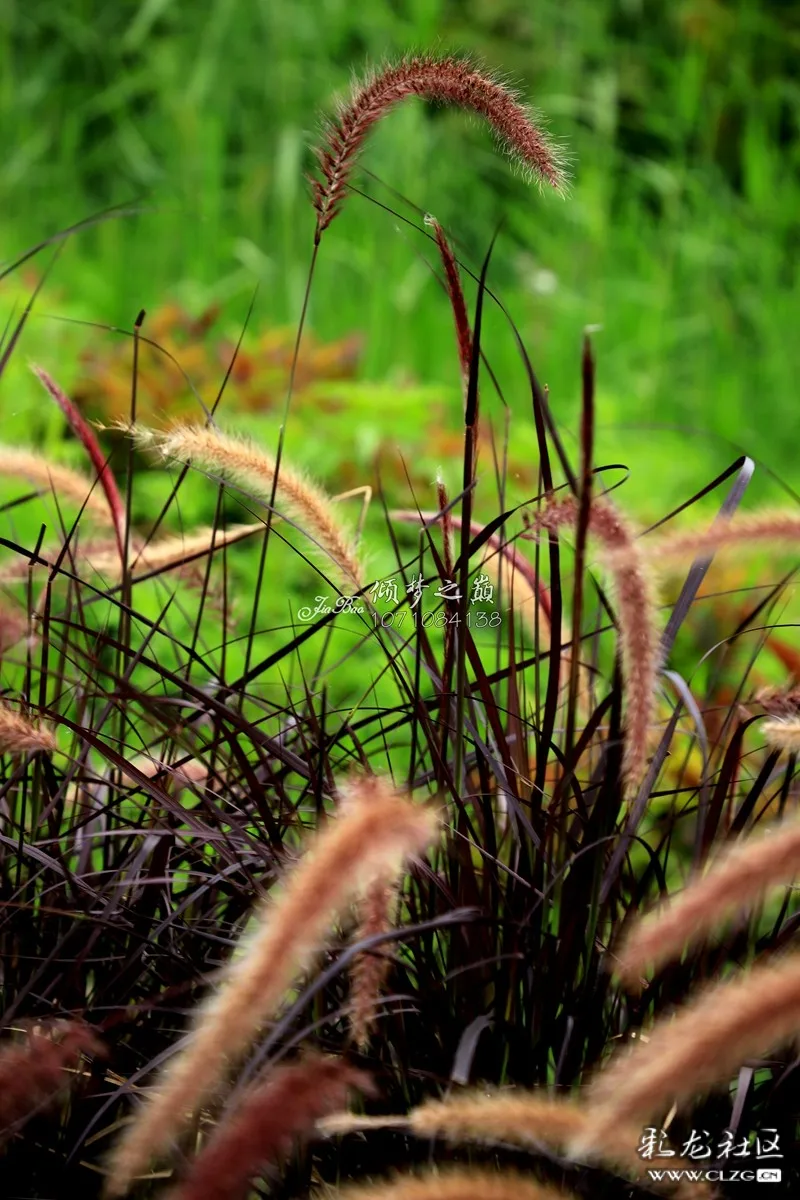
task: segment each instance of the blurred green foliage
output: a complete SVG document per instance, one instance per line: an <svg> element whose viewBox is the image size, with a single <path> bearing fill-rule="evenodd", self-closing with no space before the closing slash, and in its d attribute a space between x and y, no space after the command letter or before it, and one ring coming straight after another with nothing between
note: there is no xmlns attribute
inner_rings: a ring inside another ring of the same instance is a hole
<svg viewBox="0 0 800 1200"><path fill-rule="evenodd" d="M793 69L800 47L798 6L749 0L687 0L669 5L641 1L401 0L354 6L342 0L207 0L188 6L169 0L103 4L98 0L0 2L0 196L3 207L3 259L105 205L139 199L144 211L79 234L64 250L37 310L130 327L136 313L176 296L196 308L216 300L234 333L259 283L253 321L258 329L297 322L310 255L313 218L305 182L322 114L348 89L350 74L411 49L467 50L516 82L571 153L575 186L566 201L538 193L513 173L484 128L456 113L409 101L374 131L356 185L420 223L391 189L438 217L453 234L463 258L476 269L499 222L503 224L490 275L520 330L566 430L575 424L582 328L598 323L600 456L633 465L636 506L650 518L729 462L741 446L783 471L793 464L792 418L797 359L800 83ZM362 378L387 388L411 382L449 387L455 428L461 407L449 309L431 271L431 243L376 205L354 194L326 237L311 298L310 325L323 340L363 333ZM484 344L512 411L527 420L530 398L513 338L502 315L489 311ZM22 350L41 353L69 384L77 372L74 333L40 317L25 335ZM334 482L342 455L341 420L330 418L310 464ZM411 407L399 444L408 452L420 441ZM14 376L14 409L28 422L22 372ZM301 462L307 427L299 417L289 431ZM489 395L485 407L500 417L501 404Z"/></svg>

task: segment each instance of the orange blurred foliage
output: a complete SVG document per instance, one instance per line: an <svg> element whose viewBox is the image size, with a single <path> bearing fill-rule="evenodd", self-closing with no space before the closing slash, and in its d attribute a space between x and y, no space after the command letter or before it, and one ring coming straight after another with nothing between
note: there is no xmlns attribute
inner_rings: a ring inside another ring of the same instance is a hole
<svg viewBox="0 0 800 1200"><path fill-rule="evenodd" d="M192 389L211 407L234 357L237 341L221 333L213 334L220 310L214 305L195 318L174 302L161 307L145 320L139 345L137 383L137 418L146 424L162 424L165 420L199 415L199 407ZM229 399L239 411L262 412L284 401L289 380L296 333L295 329L270 329L252 339L246 333L229 373ZM133 357L133 342L128 338L100 351L95 345L81 353L82 372L73 391L74 399L85 411L106 421L126 421L130 416ZM319 343L309 331L303 337L295 377L295 390L300 393L314 383L353 378L362 352L362 338L358 333L330 343Z"/></svg>

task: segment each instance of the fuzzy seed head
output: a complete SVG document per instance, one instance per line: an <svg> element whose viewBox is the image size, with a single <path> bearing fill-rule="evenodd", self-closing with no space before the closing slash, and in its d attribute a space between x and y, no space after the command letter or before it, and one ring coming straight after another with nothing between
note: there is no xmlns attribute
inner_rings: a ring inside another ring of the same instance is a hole
<svg viewBox="0 0 800 1200"><path fill-rule="evenodd" d="M626 788L630 793L640 783L646 766L649 730L654 707L659 664L656 596L652 570L625 518L607 499L597 497L592 502L589 521L589 533L602 543L604 558L611 573L616 599L621 663L626 695L626 732L623 771ZM578 503L573 496L562 497L551 497L530 522L533 529L555 530L565 527L575 527L578 519Z"/></svg>
<svg viewBox="0 0 800 1200"><path fill-rule="evenodd" d="M44 726L37 725L12 709L6 704L0 702L0 753L21 754L40 751L53 752L56 748L56 739L52 732Z"/></svg>
<svg viewBox="0 0 800 1200"><path fill-rule="evenodd" d="M800 954L770 960L737 976L703 988L672 1015L661 1017L643 1039L638 1037L632 1046L615 1053L589 1086L586 1099L591 1108L591 1126L572 1148L575 1154L601 1148L618 1127L635 1123L641 1128L676 1104L682 1104L727 1083L745 1060L770 1055L800 1035Z"/></svg>
<svg viewBox="0 0 800 1200"><path fill-rule="evenodd" d="M273 494L277 464L272 456L244 439L222 434L201 425L180 425L165 433L138 427L128 431L141 447L157 450L164 460L174 460L208 470L230 480L262 501L269 503ZM332 568L344 595L360 592L363 585L363 570L350 533L341 518L332 499L303 475L290 467L284 459L280 465L275 493L276 502L308 534L324 557L326 570Z"/></svg>
<svg viewBox="0 0 800 1200"><path fill-rule="evenodd" d="M658 969L679 958L686 947L700 943L714 932L717 927L737 917L740 921L774 888L791 884L800 872L800 820L777 823L730 846L717 855L704 875L692 881L679 893L636 922L618 950L614 964L615 973L629 986L635 987L647 968Z"/></svg>
<svg viewBox="0 0 800 1200"><path fill-rule="evenodd" d="M334 921L373 878L398 873L404 860L425 848L434 836L438 820L429 808L415 805L378 777L357 777L346 786L347 801L338 817L329 820L290 872L281 893L259 905L257 925L226 970L222 984L201 1009L187 1048L172 1061L162 1080L112 1154L107 1190L110 1196L124 1195L136 1174L145 1169L151 1158L163 1152L257 1035L264 1021L274 1013L290 985L313 963L325 943Z"/></svg>
<svg viewBox="0 0 800 1200"><path fill-rule="evenodd" d="M531 111L523 105L512 91L465 59L424 55L407 58L376 73L356 87L349 102L341 106L337 117L328 125L324 142L317 152L321 178L314 182L313 198L318 218L317 239L331 222L341 206L358 156L370 131L395 105L412 96L463 109L486 120L505 150L534 178L559 190L565 189L564 158L556 146L549 141Z"/></svg>

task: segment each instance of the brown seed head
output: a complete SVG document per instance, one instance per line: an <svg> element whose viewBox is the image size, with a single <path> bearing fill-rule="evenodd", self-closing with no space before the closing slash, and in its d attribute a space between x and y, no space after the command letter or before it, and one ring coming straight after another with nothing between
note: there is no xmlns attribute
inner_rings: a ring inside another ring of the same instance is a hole
<svg viewBox="0 0 800 1200"><path fill-rule="evenodd" d="M616 600L621 663L626 695L626 732L623 773L627 789L631 790L640 783L646 764L649 729L654 706L659 663L659 642L656 617L656 596L651 567L626 519L606 498L592 499L588 531L603 545L603 555L611 573ZM532 528L552 530L575 526L578 518L578 503L573 496L558 497L552 496L530 522Z"/></svg>
<svg viewBox="0 0 800 1200"><path fill-rule="evenodd" d="M40 751L53 752L56 748L56 741L52 732L44 726L38 726L12 709L4 703L0 703L0 753L19 754Z"/></svg>
<svg viewBox="0 0 800 1200"><path fill-rule="evenodd" d="M270 502L278 463L270 454L245 439L222 434L201 425L180 425L165 433L137 427L129 431L139 444L159 451L164 459L173 459L212 471L233 482L261 500ZM275 494L277 504L306 531L324 556L326 569L333 567L344 594L349 595L361 590L363 584L361 563L349 531L342 520L332 499L303 474L293 469L285 460L281 462Z"/></svg>
<svg viewBox="0 0 800 1200"><path fill-rule="evenodd" d="M706 873L692 881L680 892L635 923L616 954L614 972L629 986L634 985L648 968L656 970L679 958L685 948L703 941L720 925L735 918L740 920L774 888L790 884L800 872L800 821L794 820L777 823L729 846L713 859Z"/></svg>
<svg viewBox="0 0 800 1200"><path fill-rule="evenodd" d="M681 1104L727 1083L744 1061L774 1053L785 1043L796 1040L800 1029L800 954L770 960L727 980L705 987L672 1014L660 1018L644 1038L637 1038L631 1047L616 1052L588 1088L586 1099L591 1109L591 1126L572 1148L579 1155L595 1149L599 1152L618 1127L637 1123L640 1128L667 1111L674 1104Z"/></svg>
<svg viewBox="0 0 800 1200"><path fill-rule="evenodd" d="M0 1051L0 1145L26 1119L54 1103L74 1077L69 1073L82 1054L95 1055L102 1053L102 1046L93 1029L79 1021L53 1021L30 1029L26 1040L18 1044L9 1044Z"/></svg>
<svg viewBox="0 0 800 1200"><path fill-rule="evenodd" d="M270 1072L264 1081L251 1087L229 1115L225 1116L193 1163L184 1181L170 1195L170 1200L246 1200L251 1180L287 1155L296 1141L312 1131L317 1120L345 1106L350 1088L372 1094L371 1078L342 1059L311 1056L294 1064L279 1067Z"/></svg>
<svg viewBox="0 0 800 1200"><path fill-rule="evenodd" d="M434 813L398 794L384 779L360 777L350 782L348 802L337 818L328 821L289 873L281 893L259 905L257 926L226 970L221 986L200 1010L188 1047L171 1062L159 1085L113 1152L107 1186L108 1195L123 1196L136 1174L145 1168L150 1159L164 1151L204 1100L253 1041L264 1021L275 1012L288 988L315 959L326 941L334 919L343 913L362 888L374 877L399 871L405 858L426 848L438 826Z"/></svg>
<svg viewBox="0 0 800 1200"><path fill-rule="evenodd" d="M372 127L398 103L413 96L462 108L485 119L509 154L535 177L561 191L565 186L563 156L548 140L528 109L522 105L512 91L483 72L467 60L450 57L438 58L426 55L408 58L377 72L356 88L349 102L341 106L337 118L328 125L324 143L317 152L322 178L314 182L313 197L318 216L317 239L334 218L341 205L357 158Z"/></svg>

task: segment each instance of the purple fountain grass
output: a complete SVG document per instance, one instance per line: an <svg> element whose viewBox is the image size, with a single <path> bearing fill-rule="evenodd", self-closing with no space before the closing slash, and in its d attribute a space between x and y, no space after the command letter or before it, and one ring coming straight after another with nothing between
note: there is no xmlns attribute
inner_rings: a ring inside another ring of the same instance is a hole
<svg viewBox="0 0 800 1200"><path fill-rule="evenodd" d="M382 1116L364 1116L354 1113L342 1113L320 1120L320 1131L330 1136L382 1128L401 1128L424 1140L438 1138L456 1144L475 1142L491 1145L508 1143L536 1151L544 1147L561 1155L585 1135L593 1119L592 1111L572 1097L555 1095L543 1090L533 1091L512 1089L492 1094L484 1090L462 1093L443 1101L429 1101L410 1111L406 1117ZM619 1126L593 1157L600 1160L611 1171L633 1178L641 1176L643 1163L637 1152L641 1137L641 1126ZM691 1163L676 1157L673 1151L670 1165L676 1168L691 1167ZM712 1190L708 1186L690 1189L693 1195L709 1197ZM681 1190L673 1180L665 1180L662 1187L671 1193Z"/></svg>
<svg viewBox="0 0 800 1200"><path fill-rule="evenodd" d="M777 958L702 989L672 1014L661 1016L653 1027L629 1046L616 1052L587 1088L586 1100L592 1112L588 1128L571 1147L575 1156L601 1152L604 1145L620 1127L636 1122L640 1128L666 1112L671 1106L684 1104L718 1087L727 1085L738 1068L747 1060L775 1053L784 1044L796 1041L800 1030L800 954Z"/></svg>
<svg viewBox="0 0 800 1200"><path fill-rule="evenodd" d="M311 1133L320 1118L345 1106L350 1090L356 1089L371 1095L373 1091L370 1076L354 1067L345 1060L331 1057L310 1056L305 1059L270 1071L265 1080L250 1087L229 1115L225 1114L207 1144L195 1158L186 1177L169 1195L169 1200L246 1200L252 1180L270 1166L285 1158L299 1139Z"/></svg>
<svg viewBox="0 0 800 1200"><path fill-rule="evenodd" d="M111 1155L107 1193L117 1197L127 1191L135 1175L169 1146L195 1111L254 1040L265 1020L276 1010L288 988L316 958L333 923L373 878L398 873L404 860L425 848L434 836L438 821L431 808L412 804L382 779L357 777L344 784L345 802L338 817L328 821L287 877L281 895L265 899L257 913L257 927L227 969L221 985L200 1010L188 1046L166 1069L163 1079Z"/></svg>
<svg viewBox="0 0 800 1200"><path fill-rule="evenodd" d="M225 528L200 528L186 534L172 535L147 543L137 539L132 542L129 558L131 570L135 570L142 575L149 575L171 570L189 568L197 565L199 559L246 539L264 530L262 521ZM119 561L114 559L114 555L90 552L87 556L87 566L92 570L105 575L118 575L120 571Z"/></svg>
<svg viewBox="0 0 800 1200"><path fill-rule="evenodd" d="M648 539L643 551L656 561L671 558L679 558L712 552L720 549L752 543L757 550L767 543L789 549L795 547L800 539L800 514L796 510L767 509L750 513L739 514L726 518L717 518L712 525L702 529L691 529Z"/></svg>
<svg viewBox="0 0 800 1200"><path fill-rule="evenodd" d="M0 475L24 478L42 490L54 493L60 501L66 500L79 507L94 520L107 524L114 519L103 493L95 488L92 480L80 472L53 461L29 449L18 447L0 446Z"/></svg>
<svg viewBox="0 0 800 1200"><path fill-rule="evenodd" d="M454 318L459 361L465 388L470 373L473 341L469 318L457 263L451 247L438 221L429 215L426 219L426 224L432 229L444 270L446 288Z"/></svg>
<svg viewBox="0 0 800 1200"><path fill-rule="evenodd" d="M244 488L263 501L271 501L278 462L275 458L246 439L223 434L202 425L177 425L165 433L140 427L127 430L142 447L157 450L165 460L172 459L210 470ZM325 557L326 568L333 566L344 595L359 592L363 586L363 568L350 532L341 518L332 499L302 473L293 468L283 459L278 472L276 499L309 535Z"/></svg>
<svg viewBox="0 0 800 1200"><path fill-rule="evenodd" d="M14 710L5 703L0 701L0 753L20 754L40 751L53 752L56 748L55 736L46 726L38 725Z"/></svg>
<svg viewBox="0 0 800 1200"><path fill-rule="evenodd" d="M483 1091L460 1094L452 1099L427 1102L409 1112L409 1128L418 1136L424 1138L442 1137L454 1141L474 1140L491 1142L506 1141L527 1146L539 1142L561 1150L572 1142L585 1125L585 1112L575 1101L565 1098L557 1098L543 1091L539 1093L513 1090L492 1094Z"/></svg>
<svg viewBox="0 0 800 1200"><path fill-rule="evenodd" d="M376 947L362 952L356 957L351 970L351 1030L354 1043L360 1050L366 1050L376 1015L376 1005L391 964L386 948ZM391 908L397 894L396 878L379 876L369 884L359 902L359 922L353 939L358 942L388 931L391 927Z"/></svg>
<svg viewBox="0 0 800 1200"><path fill-rule="evenodd" d="M53 1104L69 1085L74 1076L74 1070L83 1054L93 1056L103 1053L103 1045L91 1027L78 1020L50 1021L38 1027L31 1027L24 1042L5 1046L0 1053L0 1145L25 1120Z"/></svg>
<svg viewBox="0 0 800 1200"><path fill-rule="evenodd" d="M5 601L0 601L0 657L15 646L28 634L29 624L27 616L23 609L17 605L13 605Z"/></svg>
<svg viewBox="0 0 800 1200"><path fill-rule="evenodd" d="M547 138L528 108L521 104L513 92L465 59L425 55L407 58L374 74L356 88L349 102L341 106L337 116L327 127L324 142L317 152L322 179L314 181L313 198L317 214L316 242L341 208L356 160L372 127L398 103L413 96L458 107L479 115L488 122L506 150L537 179L563 191L565 185L563 154Z"/></svg>
<svg viewBox="0 0 800 1200"><path fill-rule="evenodd" d="M73 402L44 369L33 364L31 368L45 389L56 402L65 416L73 432L86 450L106 499L113 523L118 546L120 561L124 560L125 533L127 524L125 505L109 465L93 431Z"/></svg>
<svg viewBox="0 0 800 1200"><path fill-rule="evenodd" d="M186 582L202 584L205 576L199 560L263 531L263 522L232 526L228 529L200 528L185 534L171 535L149 542L137 534L129 538L129 569L137 573L131 577L131 584L170 571L177 571ZM74 570L90 581L97 574L109 581L117 581L122 575L122 564L115 540L90 538L77 544L65 559L62 547L52 545L41 548L33 564L21 556L0 569L0 582L17 582L27 579L31 570L54 571L60 562L63 570Z"/></svg>
<svg viewBox="0 0 800 1200"><path fill-rule="evenodd" d="M786 718L800 715L800 687L796 686L784 687L770 687L760 688L753 699L763 707L766 713L777 718Z"/></svg>
<svg viewBox="0 0 800 1200"><path fill-rule="evenodd" d="M797 754L800 750L800 717L795 716L776 719L764 722L761 726L761 731L768 745L779 750Z"/></svg>
<svg viewBox="0 0 800 1200"><path fill-rule="evenodd" d="M147 756L138 756L129 763L139 774L149 779L162 778L164 787L177 795L185 789L203 790L208 780L209 772L208 767L198 758L190 758L177 765L168 764ZM135 787L138 781L123 772L123 782ZM215 778L220 778L219 772Z"/></svg>
<svg viewBox="0 0 800 1200"><path fill-rule="evenodd" d="M504 592L512 597L516 611L520 613L530 611L524 606L533 605L538 606L540 618L549 626L551 617L551 602L547 587L539 578L534 568L512 543L504 541L498 533L493 533L486 540L486 551L479 567L491 574L496 584L502 587ZM416 525L431 523L441 520L441 514L436 512L398 509L390 512L391 519L404 523ZM479 536L484 528L479 521L471 521L470 532L473 537ZM455 530L461 530L461 517L451 512L450 521Z"/></svg>
<svg viewBox="0 0 800 1200"><path fill-rule="evenodd" d="M599 497L591 502L588 531L602 544L604 557L611 572L617 606L620 654L626 701L625 723L626 733L623 763L623 778L629 794L640 783L646 765L649 730L653 714L659 665L659 642L656 617L656 596L651 567L626 519L608 500ZM531 527L537 530L555 530L565 527L575 527L578 517L578 503L573 496L551 496L530 521Z"/></svg>
<svg viewBox="0 0 800 1200"><path fill-rule="evenodd" d="M774 888L790 884L800 872L800 819L774 823L764 832L753 834L723 850L711 863L706 873L636 923L615 953L614 972L628 985L635 985L644 971L650 968L657 971L666 964L679 958L684 949L703 941L718 925L735 917L741 919Z"/></svg>

